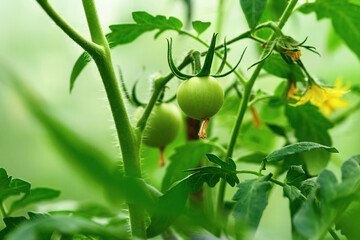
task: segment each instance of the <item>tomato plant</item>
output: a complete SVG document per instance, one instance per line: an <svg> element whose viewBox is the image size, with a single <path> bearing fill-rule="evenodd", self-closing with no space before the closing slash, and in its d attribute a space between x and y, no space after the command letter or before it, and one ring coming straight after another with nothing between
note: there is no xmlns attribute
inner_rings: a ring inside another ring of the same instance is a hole
<svg viewBox="0 0 360 240"><path fill-rule="evenodd" d="M27 62L33 74L25 74L41 82L26 80L18 69L12 69L11 63L19 60L5 49L3 54L13 57L10 61L0 61L2 87L0 94L0 113L5 105L13 114L1 114L0 127L6 135L0 137L4 157L0 171L0 210L3 222L0 226L0 239L12 240L33 239L307 239L360 239L360 232L355 220L359 214L360 169L359 138L357 122L360 105L358 84L351 79L360 74L356 57L360 59L360 3L356 0L318 0L310 1L288 0L219 0L216 7L206 1L185 0L184 8L187 14L182 20L166 12L161 15L153 15L145 11L126 12L126 17L132 15L133 21L115 20L97 9L95 0L81 0L90 37L82 34L66 20L72 16L59 13L47 0L35 0L50 19L38 21L50 27L51 21L71 39L68 43L61 39L67 50L60 48L55 55L49 48L46 32L36 32L37 25L31 24L31 33L37 38L28 46L28 52L39 46L47 64L36 61L36 54ZM71 98L66 95L60 100L61 87L47 85L41 80L50 78L34 71L46 71L56 79L68 70L68 66L52 68L51 62L60 58L61 54L75 52L65 44L74 43L82 49L72 69L69 82ZM114 149L106 136L111 135L98 124L96 117L107 115L87 95L100 89L104 89L114 126L117 145ZM37 145L39 133L27 137L25 128L33 121L26 118L28 112L47 133L46 140ZM109 30L103 30L102 23L106 17L121 23L109 25ZM49 155L67 163L66 172L60 169ZM22 133L21 138L7 138L12 128ZM154 9L170 8L175 2L150 6ZM101 79L103 85L91 85L90 79ZM26 23L26 14L11 14ZM55 101L68 103L66 113ZM83 117L80 125L74 120L77 113ZM144 37L156 30L153 41ZM91 73L92 62L100 76ZM17 42L12 39L6 41L21 49ZM212 9L217 13L215 19L208 14ZM128 84L134 84L131 93L127 89ZM326 28L322 19L331 20ZM111 13L117 12L114 5L109 8ZM49 154L43 157L38 147ZM15 122L8 129L4 123ZM311 18L309 13L315 13L318 19ZM125 0L116 3L126 7ZM40 85L45 94L35 88ZM150 4L143 1L144 9ZM29 180L14 178L10 174Z"/></svg>

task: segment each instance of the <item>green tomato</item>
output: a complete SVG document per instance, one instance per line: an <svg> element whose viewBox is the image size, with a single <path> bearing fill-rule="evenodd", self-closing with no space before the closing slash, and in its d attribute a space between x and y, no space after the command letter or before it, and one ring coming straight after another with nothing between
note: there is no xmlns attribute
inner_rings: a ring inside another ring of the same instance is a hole
<svg viewBox="0 0 360 240"><path fill-rule="evenodd" d="M176 138L179 133L181 126L182 122L182 118L181 113L175 105L170 103L162 103L158 105L155 105L153 110L149 117L147 124L144 130L143 143L151 147L159 148L163 148L170 143ZM141 107L136 110L135 115L135 119L139 118L144 110L142 107Z"/></svg>
<svg viewBox="0 0 360 240"><path fill-rule="evenodd" d="M220 109L223 103L224 98L224 94L223 89L219 83L216 79L210 76L204 77L193 77L183 82L179 87L177 93L177 100L180 107L184 113L192 118L200 120L208 119L217 113Z"/></svg>

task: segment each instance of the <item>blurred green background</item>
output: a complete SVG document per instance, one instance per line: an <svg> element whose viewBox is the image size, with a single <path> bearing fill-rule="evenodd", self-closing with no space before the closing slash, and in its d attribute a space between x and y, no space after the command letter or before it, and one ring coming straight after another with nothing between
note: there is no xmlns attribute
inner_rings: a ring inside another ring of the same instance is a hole
<svg viewBox="0 0 360 240"><path fill-rule="evenodd" d="M35 1L18 1L0 0L0 63L9 67L22 77L25 83L39 95L59 118L86 139L105 151L115 159L119 159L119 151L113 123L103 87L95 65L91 63L81 74L71 95L69 93L69 79L72 66L83 50L74 43L52 22ZM60 200L69 200L105 202L101 189L85 178L62 159L63 157L49 140L47 133L25 108L9 84L4 81L4 74L0 71L0 167L6 169L9 175L27 180L35 187L46 186L61 190ZM360 71L359 62L355 55L343 44L330 52L328 41L330 29L330 20L316 21L315 14L305 15L295 13L284 29L285 33L300 41L309 35L308 45L316 46L322 57L303 51L303 61L311 73L331 86L338 77L342 77L345 83L349 82L353 85L360 84ZM128 88L137 80L141 80L138 89L140 99L144 101L148 100L151 75L158 72L166 75L169 71L166 59L166 37L172 36L174 40L174 55L179 61L190 48L205 49L192 39L167 31L157 40L153 40L153 33L145 34L131 44L119 46L112 51L114 64L121 66ZM103 29L107 33L109 24L132 22L131 11L146 11L154 15L158 14L177 17L186 23L186 10L184 2L179 0L135 1L127 0L96 1ZM271 194L269 205L265 211L257 235L257 239L286 239L290 237L290 219L287 207L288 201L283 197L280 189L276 188ZM333 155L328 167L338 173L340 164L349 157L360 152L360 136L359 131L360 111L335 128L331 129L333 144L341 153ZM224 13L223 27L220 33L221 38L225 36L229 39L248 29L238 0L224 0ZM80 32L89 38L84 12L80 1L52 0L53 6ZM193 4L193 20L212 21L212 27L201 37L208 42L216 25L218 1L212 0L195 0ZM251 72L246 71L247 67L259 58L254 43L245 40L233 45L229 57L230 62L235 62L244 47L249 46L245 59L240 65L247 77ZM151 162L144 163L144 174L151 183L159 187L164 170L157 168L157 150L147 149L147 153L152 157ZM256 87L271 92L280 79L270 76L259 82ZM180 80L173 80L170 84L169 96L175 92ZM175 145L184 139L183 133L174 144L166 150L167 157ZM349 94L345 98L353 103L359 101L355 95ZM232 77L221 80L224 87L230 84ZM219 138L228 139L228 134L225 130ZM130 114L135 109L128 104Z"/></svg>

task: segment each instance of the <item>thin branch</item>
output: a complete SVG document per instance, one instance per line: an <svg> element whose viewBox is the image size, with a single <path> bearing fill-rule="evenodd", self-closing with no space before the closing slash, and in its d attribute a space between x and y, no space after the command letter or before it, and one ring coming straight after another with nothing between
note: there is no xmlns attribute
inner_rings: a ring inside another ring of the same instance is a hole
<svg viewBox="0 0 360 240"><path fill-rule="evenodd" d="M146 125L146 123L157 100L164 86L175 76L171 73L167 75L168 76L157 78L154 82L154 90L151 97L149 102L146 107L143 114L137 123L136 127L139 132L142 133ZM184 68L193 61L192 56L192 51L193 53L192 49L186 56L177 68L180 70Z"/></svg>
<svg viewBox="0 0 360 240"><path fill-rule="evenodd" d="M73 40L92 56L95 56L95 54L103 52L103 48L99 45L90 41L85 38L79 33L64 19L61 16L52 6L48 1L49 0L37 0L37 1L42 8L55 23L58 26Z"/></svg>

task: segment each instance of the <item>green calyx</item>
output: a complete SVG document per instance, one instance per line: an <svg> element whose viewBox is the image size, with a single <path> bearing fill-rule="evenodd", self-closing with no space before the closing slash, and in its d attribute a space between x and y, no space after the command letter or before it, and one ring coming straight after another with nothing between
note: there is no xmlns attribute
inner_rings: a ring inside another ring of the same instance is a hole
<svg viewBox="0 0 360 240"><path fill-rule="evenodd" d="M186 80L193 77L202 77L211 76L217 78L224 77L235 71L242 59L247 48L245 48L238 62L233 69L225 73L221 74L222 71L226 63L227 53L226 40L224 40L224 55L220 66L216 74L210 74L212 64L215 52L217 34L214 33L211 41L210 46L207 52L203 66L201 69L200 58L200 53L197 51L194 52L192 56L194 60L194 75L190 75L182 73L175 65L173 60L172 53L172 39L167 40L168 44L168 56L167 54L169 66L173 74L177 77L182 80Z"/></svg>
<svg viewBox="0 0 360 240"><path fill-rule="evenodd" d="M295 39L290 36L281 36L276 39L275 49L280 53L282 53L286 51L292 51L297 52L295 51L300 51L299 48L300 47L304 48L320 56L321 55L317 52L315 47L311 46L304 45L305 42L307 41L308 37L307 37L301 42L296 41Z"/></svg>
<svg viewBox="0 0 360 240"><path fill-rule="evenodd" d="M300 51L300 47L304 48L320 56L321 55L317 52L315 47L311 46L304 45L305 41L306 42L308 38L307 36L304 41L300 42L296 41L295 39L290 36L283 35L278 37L273 41L269 42L266 43L265 50L265 56L260 60L249 67L248 70L269 58L273 52L275 50L280 53L281 56L285 62L289 64L293 64L295 63L290 57L283 53L288 52L296 52Z"/></svg>

